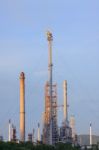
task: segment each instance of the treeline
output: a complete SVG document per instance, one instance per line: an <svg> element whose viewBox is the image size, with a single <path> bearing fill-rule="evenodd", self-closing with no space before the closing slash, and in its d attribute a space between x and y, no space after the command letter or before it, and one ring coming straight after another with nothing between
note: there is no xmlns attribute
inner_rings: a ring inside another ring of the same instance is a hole
<svg viewBox="0 0 99 150"><path fill-rule="evenodd" d="M67 144L59 143L54 146L45 145L41 144L33 145L33 144L28 142L22 143L7 142L0 142L0 150L80 150L80 147L72 147L72 145L71 144Z"/></svg>

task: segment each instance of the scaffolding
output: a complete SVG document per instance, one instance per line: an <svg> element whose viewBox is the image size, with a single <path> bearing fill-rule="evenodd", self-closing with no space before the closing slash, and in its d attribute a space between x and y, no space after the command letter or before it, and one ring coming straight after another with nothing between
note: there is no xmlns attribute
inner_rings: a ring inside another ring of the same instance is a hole
<svg viewBox="0 0 99 150"><path fill-rule="evenodd" d="M52 85L52 108L51 108L50 99L50 94L49 89L50 87L48 81L45 86L45 109L44 118L44 122L43 137L43 142L46 144L50 144L50 126L51 120L52 118L52 144L53 144L57 143L58 139L58 133L57 118L57 85L55 84ZM50 116L51 110L52 109L52 117L51 119Z"/></svg>

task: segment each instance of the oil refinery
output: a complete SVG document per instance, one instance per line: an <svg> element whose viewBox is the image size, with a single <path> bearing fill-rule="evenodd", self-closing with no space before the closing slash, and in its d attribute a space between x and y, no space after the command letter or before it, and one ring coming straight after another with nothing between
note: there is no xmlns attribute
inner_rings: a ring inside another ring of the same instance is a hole
<svg viewBox="0 0 99 150"><path fill-rule="evenodd" d="M39 127L41 127L39 122L38 124L37 135L37 139L34 138L35 130L35 129L29 133L27 138L25 133L26 129L26 125L25 119L26 121L25 110L25 73L23 72L21 72L19 76L20 86L19 84L20 90L20 105L19 109L20 119L19 130L20 134L20 138L18 139L16 135L17 131L16 130L16 126L12 124L11 120L9 120L8 127L8 141L23 142L27 141L27 140L34 143L34 142L41 143L49 145L54 145L59 142L66 143L71 143L76 145L78 144L78 140L77 135L75 131L75 117L73 116L72 115L69 119L68 110L68 87L67 80L64 80L63 83L63 104L59 105L58 106L58 101L57 82L56 84L53 80L53 68L52 49L53 36L52 34L49 30L47 33L48 51L48 78L45 84L44 90L45 88L44 95L45 99L44 100L44 107L43 118L42 129ZM63 113L63 118L64 118L61 124L61 127L58 123L58 118L59 120L58 113L58 108L61 107L62 107ZM91 143L89 144L92 144L92 140L91 125L90 128L90 139ZM0 140L3 140L3 138L4 137L0 136Z"/></svg>
<svg viewBox="0 0 99 150"><path fill-rule="evenodd" d="M44 102L44 107L42 129L40 129L40 123L38 123L37 135L37 139L35 141L34 136L35 130L33 129L34 130L30 133L28 133L28 137L26 137L26 132L25 134L26 129L26 125L25 118L26 118L25 113L25 73L23 72L20 73L19 77L19 81L20 85L19 86L20 96L19 117L19 129L20 137L18 140L16 133L17 133L17 129L15 125L11 122L11 119L9 119L8 126L8 141L20 142L24 142L28 140L28 141L33 142L38 142L50 145L54 145L59 142L68 143L73 143L77 142L75 136L76 136L75 131L74 117L72 117L70 122L69 123L68 110L67 91L67 82L65 79L63 82L63 103L62 105L58 105L58 102L57 83L54 83L53 79L53 75L52 48L53 36L51 32L49 30L47 33L48 51L48 78L45 84L44 90L45 89L44 93L45 97ZM62 107L64 120L62 122L60 127L58 124L58 107ZM3 140L3 138L4 137L0 136L0 140ZM41 130L41 134L40 132Z"/></svg>

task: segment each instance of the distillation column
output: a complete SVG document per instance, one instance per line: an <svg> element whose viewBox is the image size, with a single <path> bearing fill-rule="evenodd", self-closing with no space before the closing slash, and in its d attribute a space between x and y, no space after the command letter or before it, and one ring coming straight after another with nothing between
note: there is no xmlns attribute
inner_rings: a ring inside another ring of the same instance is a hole
<svg viewBox="0 0 99 150"><path fill-rule="evenodd" d="M72 130L72 138L74 142L75 140L75 117L72 115L70 118L70 126Z"/></svg>
<svg viewBox="0 0 99 150"><path fill-rule="evenodd" d="M37 140L39 143L41 139L40 138L40 124L38 122L38 126L37 135Z"/></svg>
<svg viewBox="0 0 99 150"><path fill-rule="evenodd" d="M92 145L92 124L90 122L90 145Z"/></svg>
<svg viewBox="0 0 99 150"><path fill-rule="evenodd" d="M67 108L68 110L67 97L67 82L68 81L64 80L63 84L63 88L64 102L64 122L65 124L68 123L68 112Z"/></svg>
<svg viewBox="0 0 99 150"><path fill-rule="evenodd" d="M9 120L9 132L8 136L9 134L8 141L11 142L11 120Z"/></svg>
<svg viewBox="0 0 99 150"><path fill-rule="evenodd" d="M21 71L20 78L20 141L24 142L25 140L25 74L22 72Z"/></svg>

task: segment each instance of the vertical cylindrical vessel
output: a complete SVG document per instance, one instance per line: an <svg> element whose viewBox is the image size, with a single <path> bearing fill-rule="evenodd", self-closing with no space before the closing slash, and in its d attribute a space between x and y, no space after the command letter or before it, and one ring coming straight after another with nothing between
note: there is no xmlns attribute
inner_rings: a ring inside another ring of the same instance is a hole
<svg viewBox="0 0 99 150"><path fill-rule="evenodd" d="M68 119L68 115L67 106L67 82L68 81L64 80L63 85L63 90L64 102L64 122L66 123Z"/></svg>
<svg viewBox="0 0 99 150"><path fill-rule="evenodd" d="M21 72L20 77L20 141L23 141L24 143L25 139L25 76L24 72Z"/></svg>
<svg viewBox="0 0 99 150"><path fill-rule="evenodd" d="M74 142L75 139L75 118L76 117L72 116L70 118L70 126L72 130L72 136Z"/></svg>
<svg viewBox="0 0 99 150"><path fill-rule="evenodd" d="M38 122L38 126L37 137L37 141L40 142L40 124Z"/></svg>
<svg viewBox="0 0 99 150"><path fill-rule="evenodd" d="M92 145L92 124L90 122L90 145Z"/></svg>
<svg viewBox="0 0 99 150"><path fill-rule="evenodd" d="M8 139L10 143L11 139L11 120L9 120L9 139Z"/></svg>

